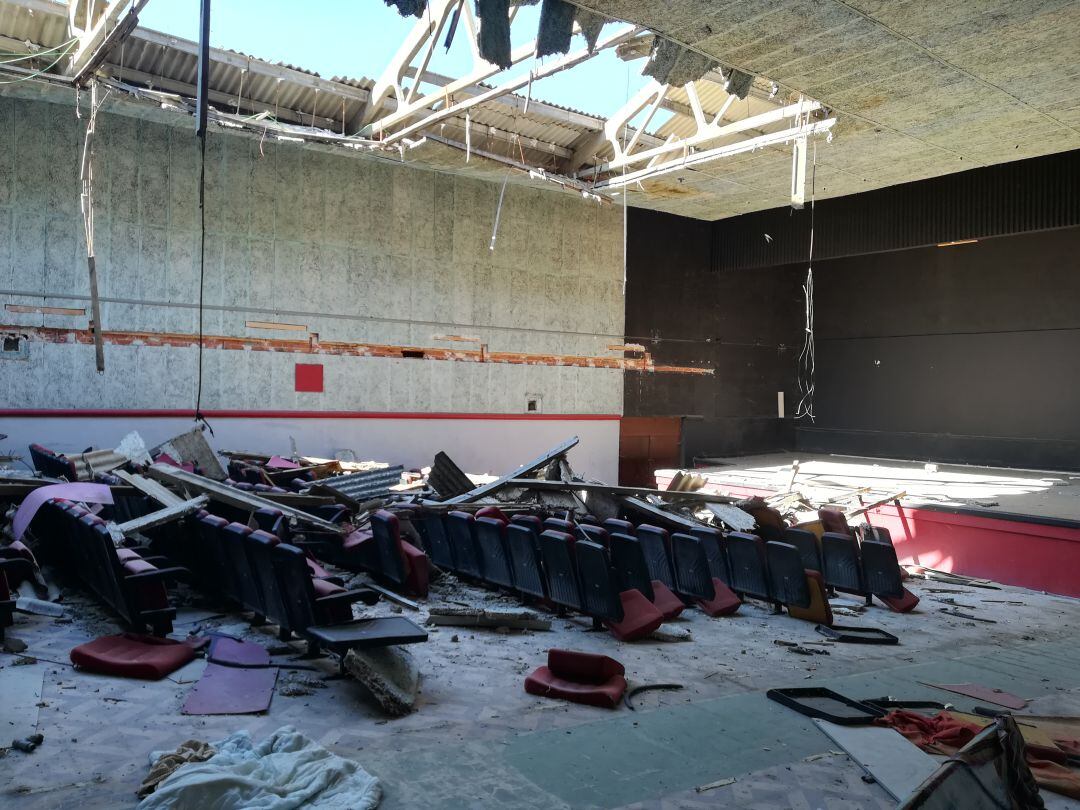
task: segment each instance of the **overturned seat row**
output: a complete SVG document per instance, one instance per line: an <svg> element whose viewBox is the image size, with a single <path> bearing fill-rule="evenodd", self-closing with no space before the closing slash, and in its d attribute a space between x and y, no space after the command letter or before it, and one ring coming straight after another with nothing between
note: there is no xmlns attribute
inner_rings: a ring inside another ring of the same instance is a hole
<svg viewBox="0 0 1080 810"><path fill-rule="evenodd" d="M98 598L123 618L132 629L143 632L148 626L155 635L164 635L171 631L176 609L170 605L167 584L177 578L186 576L188 570L171 564L163 558L148 555L145 550L116 547L105 521L79 504L60 499L51 499L41 506L30 527L50 560L82 580Z"/></svg>
<svg viewBox="0 0 1080 810"><path fill-rule="evenodd" d="M428 635L413 623L401 617L355 621L353 617L352 603L374 604L379 598L378 593L368 588L346 589L340 579L331 576L299 548L283 542L274 534L204 512L197 517L196 556L203 562L193 567L193 572L204 587L221 595L253 614L253 623L260 624L268 621L278 626L281 639L288 639L295 635L307 641L310 655L325 649L341 658L350 649L425 641Z"/></svg>

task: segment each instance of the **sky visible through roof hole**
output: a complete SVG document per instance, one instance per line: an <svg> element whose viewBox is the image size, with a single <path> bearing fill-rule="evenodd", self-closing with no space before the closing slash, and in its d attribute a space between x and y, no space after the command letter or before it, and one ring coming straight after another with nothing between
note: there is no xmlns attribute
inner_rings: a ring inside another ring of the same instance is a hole
<svg viewBox="0 0 1080 810"><path fill-rule="evenodd" d="M235 50L266 61L285 63L316 72L323 77L379 78L417 18L402 16L378 0L226 0L212 0L211 46ZM604 117L614 113L649 80L640 74L646 60L623 61L610 49L581 64L533 83L531 97ZM152 0L140 14L140 26L191 40L198 40L199 0ZM472 53L464 29L460 26L449 51L438 45L427 70L450 77L462 76L472 68ZM535 37L539 18L539 6L521 7L512 26L512 43L515 47ZM530 60L488 80L494 84L528 72L534 63ZM626 23L612 22L605 27L603 37ZM571 46L572 52L584 46L583 38L576 36ZM649 129L658 127L666 117L656 114ZM538 66L559 59L557 54L538 61Z"/></svg>

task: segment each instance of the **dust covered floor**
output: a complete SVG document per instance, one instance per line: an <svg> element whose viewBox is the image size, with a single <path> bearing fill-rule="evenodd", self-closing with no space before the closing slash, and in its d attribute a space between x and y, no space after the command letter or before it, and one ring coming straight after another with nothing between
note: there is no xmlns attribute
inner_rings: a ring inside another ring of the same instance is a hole
<svg viewBox="0 0 1080 810"><path fill-rule="evenodd" d="M419 706L406 718L387 720L353 680L324 680L336 667L323 663L318 671L281 672L269 712L262 716L187 717L179 711L203 664L197 662L157 683L78 673L66 663L71 647L119 627L78 591L67 593L68 620L18 615L10 634L25 641L33 660L0 653L0 691L37 679L42 689L36 725L46 742L32 755L12 751L0 759L0 805L15 808L133 807L150 751L173 748L188 739L214 741L244 727L257 739L290 724L343 757L354 759L383 782L385 808L593 807L885 808L895 806L883 789L862 779L862 771L806 718L764 698L768 688L822 685L858 699L883 696L940 700L970 710L977 702L919 684L972 681L1031 698L1070 702L1080 712L1080 650L1075 643L1080 601L1013 588L990 590L914 580L908 586L923 599L916 612L903 616L847 598L833 600L838 623L880 626L902 639L899 647L826 644L810 624L774 614L762 603L746 603L736 617L711 619L693 609L665 627L691 640L622 644L581 617L554 618L550 633L430 627L430 642L409 647L424 673ZM609 654L625 664L630 685L679 683L681 692L646 692L635 699L636 711L591 708L530 696L523 691L524 676L541 663L552 646ZM214 617L219 609L196 599L180 611L176 630L216 626L272 648L281 647L271 629L251 630L237 614ZM445 577L419 613L403 612L422 624L427 606L441 603L498 608L519 607L518 601ZM829 655L800 655L775 640L799 642ZM0 732L8 738L34 732L3 719ZM390 615L402 609L383 601L364 615ZM972 621L943 613L942 609L961 610L995 622ZM700 792L697 787L735 780Z"/></svg>

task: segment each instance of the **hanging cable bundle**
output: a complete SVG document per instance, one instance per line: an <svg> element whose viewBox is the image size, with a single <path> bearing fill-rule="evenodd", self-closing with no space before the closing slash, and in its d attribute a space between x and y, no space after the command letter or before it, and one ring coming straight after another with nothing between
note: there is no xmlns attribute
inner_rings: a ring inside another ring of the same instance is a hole
<svg viewBox="0 0 1080 810"><path fill-rule="evenodd" d="M795 414L795 419L809 418L811 422L815 422L814 405L814 389L815 359L813 277L812 265L814 244L814 223L816 180L816 141L814 147L814 159L812 175L811 220L808 268L806 280L803 286L805 308L804 345L798 359L797 380L801 396Z"/></svg>

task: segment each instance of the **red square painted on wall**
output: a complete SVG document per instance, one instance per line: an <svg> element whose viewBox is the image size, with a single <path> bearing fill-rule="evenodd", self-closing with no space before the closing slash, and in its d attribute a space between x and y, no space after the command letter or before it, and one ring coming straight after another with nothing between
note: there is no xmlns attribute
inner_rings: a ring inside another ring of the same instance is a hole
<svg viewBox="0 0 1080 810"><path fill-rule="evenodd" d="M313 392L320 393L324 391L323 364L311 364L297 363L295 366L295 392Z"/></svg>

